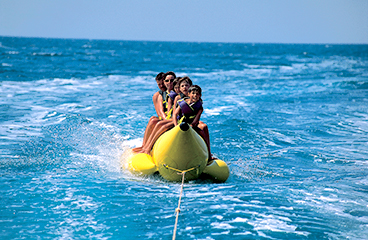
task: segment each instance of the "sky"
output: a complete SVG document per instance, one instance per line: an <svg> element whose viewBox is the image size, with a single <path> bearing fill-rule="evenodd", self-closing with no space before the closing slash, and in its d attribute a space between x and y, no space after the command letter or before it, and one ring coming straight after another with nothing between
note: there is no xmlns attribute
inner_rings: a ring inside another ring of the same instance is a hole
<svg viewBox="0 0 368 240"><path fill-rule="evenodd" d="M102 39L121 40L176 41L205 42L275 43L339 43L368 44L368 0L0 0L0 36L12 36L62 38Z"/></svg>

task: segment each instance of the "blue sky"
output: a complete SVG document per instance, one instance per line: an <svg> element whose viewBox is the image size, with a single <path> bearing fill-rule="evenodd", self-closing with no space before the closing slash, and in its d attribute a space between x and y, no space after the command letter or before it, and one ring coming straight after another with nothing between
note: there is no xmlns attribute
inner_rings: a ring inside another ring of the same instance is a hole
<svg viewBox="0 0 368 240"><path fill-rule="evenodd" d="M103 0L0 0L0 36L11 36L104 39L131 40L175 41L271 43L368 43L368 0L185 0Z"/></svg>

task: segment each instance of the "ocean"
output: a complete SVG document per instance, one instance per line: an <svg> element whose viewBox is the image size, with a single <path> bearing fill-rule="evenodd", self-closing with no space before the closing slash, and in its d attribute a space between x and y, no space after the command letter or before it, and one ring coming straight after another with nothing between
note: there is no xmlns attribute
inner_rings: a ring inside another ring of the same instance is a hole
<svg viewBox="0 0 368 240"><path fill-rule="evenodd" d="M201 118L209 127L212 152L230 166L230 177L225 183L217 184L201 180L185 182L181 204L176 239L368 239L368 45L220 43L90 40L0 37L0 239L172 239L181 183L168 182L158 176L146 177L135 176L121 168L125 160L122 154L128 149L141 144L146 124L155 113L151 97L158 89L154 78L158 72L174 71L179 76L189 76L194 83L201 86L204 111Z"/></svg>

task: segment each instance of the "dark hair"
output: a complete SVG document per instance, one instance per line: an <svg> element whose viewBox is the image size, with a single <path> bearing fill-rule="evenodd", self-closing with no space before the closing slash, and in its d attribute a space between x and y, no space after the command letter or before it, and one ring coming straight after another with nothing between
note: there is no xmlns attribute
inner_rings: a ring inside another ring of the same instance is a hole
<svg viewBox="0 0 368 240"><path fill-rule="evenodd" d="M163 77L164 80L168 75L172 75L175 79L176 77L176 76L174 72L170 71L169 71L165 73Z"/></svg>
<svg viewBox="0 0 368 240"><path fill-rule="evenodd" d="M159 81L163 79L165 74L164 72L160 72L159 75L158 73L155 79L157 81Z"/></svg>
<svg viewBox="0 0 368 240"><path fill-rule="evenodd" d="M199 92L200 95L202 91L200 87L201 86L196 85L192 85L188 90L189 94L191 92L195 92L195 91Z"/></svg>
<svg viewBox="0 0 368 240"><path fill-rule="evenodd" d="M178 84L179 84L179 83L182 78L180 77L176 77L173 82L173 86L174 86Z"/></svg>
<svg viewBox="0 0 368 240"><path fill-rule="evenodd" d="M179 84L180 86L182 82L187 81L191 87L192 85L193 84L191 79L187 76L183 77L179 80Z"/></svg>

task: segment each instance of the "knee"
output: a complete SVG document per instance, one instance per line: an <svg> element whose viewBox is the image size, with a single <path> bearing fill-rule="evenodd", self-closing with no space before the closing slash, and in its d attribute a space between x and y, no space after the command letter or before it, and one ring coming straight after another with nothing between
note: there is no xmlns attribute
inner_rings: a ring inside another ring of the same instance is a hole
<svg viewBox="0 0 368 240"><path fill-rule="evenodd" d="M174 122L173 121L169 121L164 124L167 126L174 126Z"/></svg>
<svg viewBox="0 0 368 240"><path fill-rule="evenodd" d="M153 116L149 119L149 123L153 124L159 121L159 119L157 117Z"/></svg>
<svg viewBox="0 0 368 240"><path fill-rule="evenodd" d="M166 124L165 120L162 120L158 122L157 123L155 127L155 129L160 129L165 127L167 123Z"/></svg>
<svg viewBox="0 0 368 240"><path fill-rule="evenodd" d="M207 124L206 124L202 122L200 122L198 126L199 128L203 130L208 129L208 128Z"/></svg>
<svg viewBox="0 0 368 240"><path fill-rule="evenodd" d="M161 125L161 129L165 130L165 131L170 129L174 126L173 122L169 121L171 122L166 122Z"/></svg>
<svg viewBox="0 0 368 240"><path fill-rule="evenodd" d="M166 120L161 120L163 121L159 121L157 124L158 127L160 127L166 124L165 121Z"/></svg>

